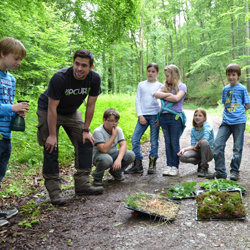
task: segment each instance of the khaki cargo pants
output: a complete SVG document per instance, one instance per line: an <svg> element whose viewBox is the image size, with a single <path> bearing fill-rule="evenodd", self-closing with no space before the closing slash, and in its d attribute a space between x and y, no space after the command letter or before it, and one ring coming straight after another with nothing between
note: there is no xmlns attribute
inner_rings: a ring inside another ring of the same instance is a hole
<svg viewBox="0 0 250 250"><path fill-rule="evenodd" d="M82 138L82 130L84 127L84 122L82 118L82 113L78 110L71 114L64 115L58 114L57 119L57 123L56 127L57 131L57 139L58 137L58 132L61 125L69 137L75 149L75 167L77 171L74 175L75 187L75 191L80 191L85 189L90 186L89 180L89 176L91 172L92 164L92 159L93 145L87 140L83 145ZM48 191L51 198L61 193L61 181L59 175L59 168L58 155L59 147L51 153L45 150L45 146L44 149L43 176L45 180L45 186ZM44 146L47 138L49 135L49 131L47 121L47 112L39 110L38 109L37 114L39 123L37 127L38 128L37 135L38 141L40 146Z"/></svg>

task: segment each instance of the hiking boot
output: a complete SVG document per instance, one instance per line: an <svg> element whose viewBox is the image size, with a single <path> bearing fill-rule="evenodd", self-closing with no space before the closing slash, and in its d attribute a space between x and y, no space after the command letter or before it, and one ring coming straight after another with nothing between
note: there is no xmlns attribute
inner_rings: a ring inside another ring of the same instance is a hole
<svg viewBox="0 0 250 250"><path fill-rule="evenodd" d="M226 179L227 177L227 175L226 174L222 174L216 171L217 172L215 172L212 174L208 174L206 177L206 179L215 179L213 178L222 179Z"/></svg>
<svg viewBox="0 0 250 250"><path fill-rule="evenodd" d="M102 180L98 180L94 179L93 184L95 186L103 186L103 184Z"/></svg>
<svg viewBox="0 0 250 250"><path fill-rule="evenodd" d="M173 166L172 167L168 175L171 176L177 176L179 172L179 169Z"/></svg>
<svg viewBox="0 0 250 250"><path fill-rule="evenodd" d="M11 208L11 209L3 211L4 210L0 210L0 218L10 218L18 213L18 210L15 208Z"/></svg>
<svg viewBox="0 0 250 250"><path fill-rule="evenodd" d="M198 177L206 177L208 174L208 168L201 168L200 172L198 173Z"/></svg>
<svg viewBox="0 0 250 250"><path fill-rule="evenodd" d="M201 163L198 163L197 171L198 173L202 170Z"/></svg>
<svg viewBox="0 0 250 250"><path fill-rule="evenodd" d="M235 171L231 172L230 176L230 180L232 180L237 181L239 178L239 173L237 172L233 172Z"/></svg>
<svg viewBox="0 0 250 250"><path fill-rule="evenodd" d="M1 227L9 223L7 220L0 220L0 227Z"/></svg>
<svg viewBox="0 0 250 250"><path fill-rule="evenodd" d="M80 191L76 191L76 193L75 191L76 195L80 196L87 195L93 195L102 194L104 190L104 188L102 187L97 187L89 186L89 187L85 189Z"/></svg>
<svg viewBox="0 0 250 250"><path fill-rule="evenodd" d="M155 174L156 172L156 162L157 158L155 157L150 156L150 160L149 165L148 174Z"/></svg>
<svg viewBox="0 0 250 250"><path fill-rule="evenodd" d="M170 171L171 171L172 167L171 166L167 166L164 172L163 171L163 176L168 176Z"/></svg>
<svg viewBox="0 0 250 250"><path fill-rule="evenodd" d="M143 173L143 169L142 160L136 159L135 160L132 166L132 167L127 170L124 171L124 174L132 174L139 173Z"/></svg>
<svg viewBox="0 0 250 250"><path fill-rule="evenodd" d="M59 194L50 198L52 205L57 205L61 206L59 205L64 205L66 203L66 199L63 197L61 193L59 193Z"/></svg>

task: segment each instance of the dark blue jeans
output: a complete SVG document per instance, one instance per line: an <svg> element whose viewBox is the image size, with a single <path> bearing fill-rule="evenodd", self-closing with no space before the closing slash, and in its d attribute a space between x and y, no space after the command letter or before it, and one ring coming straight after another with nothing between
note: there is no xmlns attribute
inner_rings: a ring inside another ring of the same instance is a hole
<svg viewBox="0 0 250 250"><path fill-rule="evenodd" d="M150 127L150 137L151 149L149 153L149 158L152 157L158 158L158 154L159 136L159 126L157 127L154 125L156 124L155 122L157 118L157 115L144 115L145 120L146 118L147 124L145 125L141 125L139 119L138 119L134 132L132 136L132 141L133 151L135 154L135 158L141 160L143 159L143 156L140 149L140 140L142 136L145 132L149 125Z"/></svg>
<svg viewBox="0 0 250 250"><path fill-rule="evenodd" d="M242 155L244 139L245 123L232 125L229 125L225 123L222 123L219 128L216 138L213 145L213 151L215 163L215 170L221 173L222 174L227 174L226 168L225 165L225 150L226 142L231 134L233 135L233 156L231 160L230 168L231 168L230 172L235 172L239 173L239 171Z"/></svg>
<svg viewBox="0 0 250 250"><path fill-rule="evenodd" d="M7 169L7 165L11 154L11 141L10 139L6 139L2 138L4 139L0 140L0 183L5 175Z"/></svg>
<svg viewBox="0 0 250 250"><path fill-rule="evenodd" d="M177 154L180 150L180 145L179 140L180 132L182 127L182 123L180 118L179 117L176 121L176 115L168 113L166 114L162 114L160 118L160 125L162 128L165 140L165 146L167 161L167 166L175 167L179 168L179 157Z"/></svg>

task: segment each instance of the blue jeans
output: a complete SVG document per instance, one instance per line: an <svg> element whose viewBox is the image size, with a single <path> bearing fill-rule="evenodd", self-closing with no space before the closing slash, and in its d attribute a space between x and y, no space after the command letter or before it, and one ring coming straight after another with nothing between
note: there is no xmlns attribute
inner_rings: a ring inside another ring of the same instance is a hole
<svg viewBox="0 0 250 250"><path fill-rule="evenodd" d="M168 113L166 114L162 114L160 118L160 125L162 128L165 140L165 146L167 161L167 166L172 166L179 168L179 157L177 154L180 150L180 144L179 142L180 132L182 128L182 123L180 118L176 119L175 120L176 115Z"/></svg>
<svg viewBox="0 0 250 250"><path fill-rule="evenodd" d="M150 138L151 148L149 154L149 158L152 157L158 158L159 134L159 126L157 127L155 126L157 118L157 115L144 115L145 120L146 118L147 124L145 125L141 125L139 119L138 119L134 132L132 136L132 141L133 151L135 154L135 158L141 160L143 159L143 155L141 153L140 144L140 140L142 136L145 132L149 125L150 127Z"/></svg>
<svg viewBox="0 0 250 250"><path fill-rule="evenodd" d="M2 138L4 139L0 140L0 183L5 175L7 169L7 165L11 154L11 141L10 139L6 139Z"/></svg>
<svg viewBox="0 0 250 250"><path fill-rule="evenodd" d="M223 174L227 174L226 168L225 165L225 157L224 153L226 144L226 142L231 134L233 135L233 155L230 166L231 169L230 172L235 172L239 173L239 171L242 155L244 139L245 123L232 125L229 125L225 123L222 123L219 128L216 138L213 145L214 158L215 162L215 170L220 173Z"/></svg>
<svg viewBox="0 0 250 250"><path fill-rule="evenodd" d="M122 172L128 167L128 165L135 161L135 156L133 152L131 150L127 150L124 156L123 157L121 164L121 169L117 170L118 171L113 171L112 168L111 168L114 162L117 158L119 153L119 150L118 149L115 153L111 154L104 153L98 152L94 155L93 162L93 163L96 167L96 169L94 170L92 175L95 180L102 180L102 178L106 169L110 168L109 173L114 177L120 178L122 176Z"/></svg>

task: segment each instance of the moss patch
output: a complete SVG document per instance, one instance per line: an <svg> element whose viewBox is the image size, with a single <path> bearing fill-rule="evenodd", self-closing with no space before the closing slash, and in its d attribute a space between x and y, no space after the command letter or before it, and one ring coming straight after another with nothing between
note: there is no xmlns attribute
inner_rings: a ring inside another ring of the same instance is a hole
<svg viewBox="0 0 250 250"><path fill-rule="evenodd" d="M213 190L208 192L204 192L200 194L196 197L197 205L197 215L198 219L208 219L213 218L222 219L226 219L241 218L246 216L246 210L242 203L240 192L227 192L221 191Z"/></svg>

